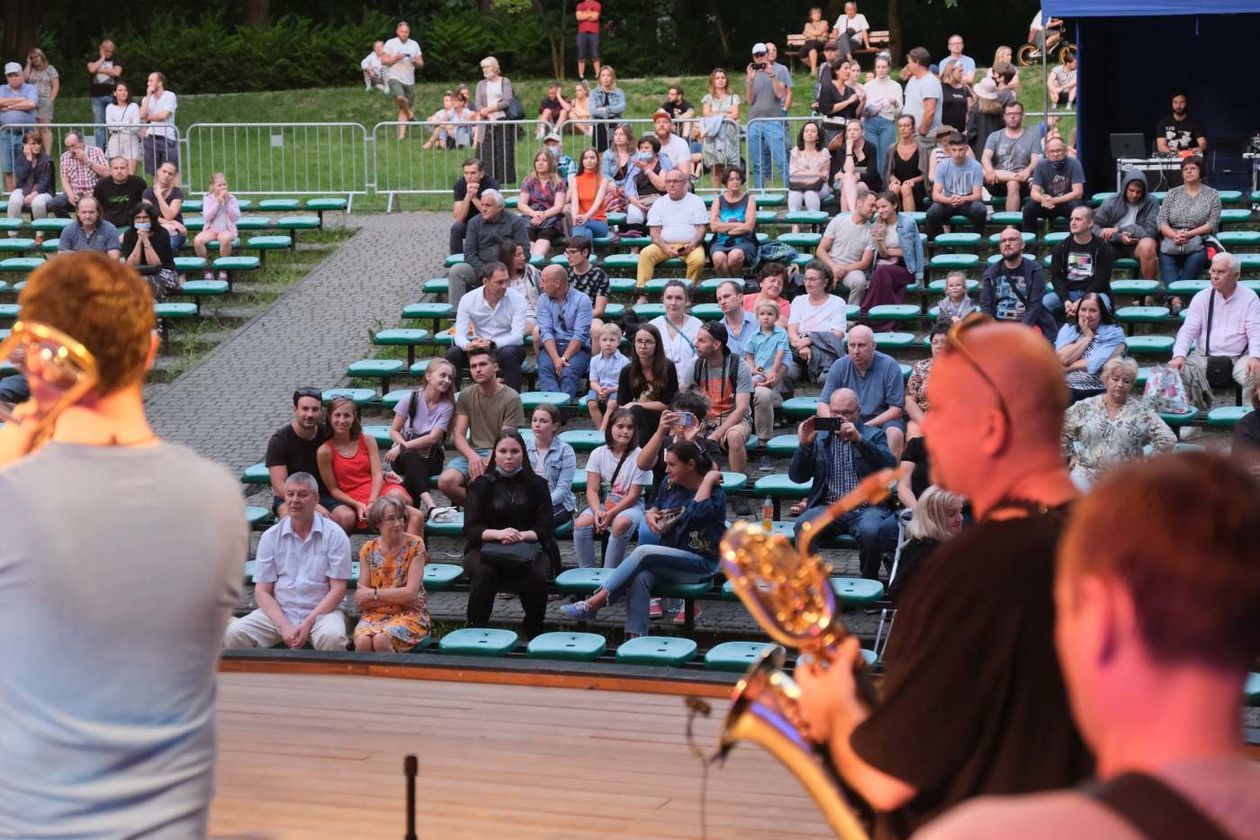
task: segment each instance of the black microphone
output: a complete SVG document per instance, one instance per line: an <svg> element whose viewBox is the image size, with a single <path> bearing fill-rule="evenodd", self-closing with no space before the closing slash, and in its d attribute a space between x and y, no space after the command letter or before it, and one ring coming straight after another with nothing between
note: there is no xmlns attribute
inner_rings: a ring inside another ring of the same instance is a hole
<svg viewBox="0 0 1260 840"><path fill-rule="evenodd" d="M406 816L407 830L404 840L417 840L417 835L415 830L416 812L415 789L416 777L418 773L418 761L416 755L407 755L404 760L404 771L406 778Z"/></svg>

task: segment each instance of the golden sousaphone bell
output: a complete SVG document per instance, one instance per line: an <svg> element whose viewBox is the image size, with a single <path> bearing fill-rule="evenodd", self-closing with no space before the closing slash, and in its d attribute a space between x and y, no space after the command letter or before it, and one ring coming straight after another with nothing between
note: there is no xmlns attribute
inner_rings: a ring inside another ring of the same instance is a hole
<svg viewBox="0 0 1260 840"><path fill-rule="evenodd" d="M36 423L25 451L34 450L51 436L56 419L63 411L82 397L98 383L97 364L91 352L81 343L58 329L40 323L18 320L0 344L0 366L9 364L24 374L31 392L31 400L12 410L0 403L0 423Z"/></svg>
<svg viewBox="0 0 1260 840"><path fill-rule="evenodd" d="M735 592L753 617L775 642L810 655L824 668L834 659L836 646L849 635L842 623L830 579L831 567L809 549L813 539L832 521L863 504L876 504L888 497L900 471L887 469L869 475L851 492L836 500L821 516L803 525L798 548L782 535L768 533L758 524L742 520L727 531L720 545L721 562ZM784 652L776 647L758 658L734 689L731 706L720 733L719 756L725 756L739 740L757 742L781 761L802 783L836 833L845 840L865 840L868 836L829 760L826 747L807 738L799 709L800 687L783 669ZM864 701L873 706L875 696L869 673L859 659L855 676Z"/></svg>

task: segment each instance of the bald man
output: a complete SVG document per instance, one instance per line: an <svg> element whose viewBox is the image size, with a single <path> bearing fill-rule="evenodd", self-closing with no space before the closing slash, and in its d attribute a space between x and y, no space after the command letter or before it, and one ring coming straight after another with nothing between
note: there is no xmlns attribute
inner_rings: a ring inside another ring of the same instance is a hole
<svg viewBox="0 0 1260 840"><path fill-rule="evenodd" d="M538 384L541 391L563 391L574 399L579 389L585 390L590 359L591 331L593 304L590 296L569 285L567 271L559 265L549 265L542 270L540 281L541 294L538 301L536 318L541 348L538 366Z"/></svg>
<svg viewBox="0 0 1260 840"><path fill-rule="evenodd" d="M1040 335L1020 326L984 321L960 332L933 367L924 431L935 483L970 499L978 523L940 547L901 597L897 623L884 654L886 667L879 706L869 710L857 698L852 675L859 648L853 637L839 648L837 663L825 670L809 664L795 671L803 692L802 708L812 737L827 744L837 768L848 784L879 813L880 837L903 837L954 804L981 794L1036 792L1074 785L1090 774L1091 761L1070 716L1064 684L1054 652L1052 587L1055 551L1075 489L1065 469L1058 442L1068 395L1055 355Z"/></svg>
<svg viewBox="0 0 1260 840"><path fill-rule="evenodd" d="M904 404L905 400L905 383L898 363L890 356L875 349L874 332L863 324L851 328L845 336L847 355L833 363L827 374L820 396L820 409L825 409L831 395L837 388L849 388L858 394L863 424L881 428L885 433L890 450L899 459L904 448L905 438Z"/></svg>
<svg viewBox="0 0 1260 840"><path fill-rule="evenodd" d="M897 459L890 450L883 429L863 423L857 392L847 388L839 388L830 393L827 406L820 405L818 415L802 422L798 429L800 446L793 455L788 474L791 480L800 483L812 481L806 509L796 522L795 533L798 540L804 524L822 515L829 505L855 488L860 481L874 471L894 466ZM851 534L858 542L862 577L878 581L881 562L879 531L889 511L882 505L863 505L834 521L818 536L825 538L839 534ZM836 428L820 430L819 418L828 418Z"/></svg>

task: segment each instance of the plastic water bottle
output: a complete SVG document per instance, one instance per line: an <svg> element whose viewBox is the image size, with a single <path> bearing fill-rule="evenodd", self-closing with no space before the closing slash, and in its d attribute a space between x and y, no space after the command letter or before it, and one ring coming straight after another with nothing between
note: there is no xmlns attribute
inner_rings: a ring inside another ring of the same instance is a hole
<svg viewBox="0 0 1260 840"><path fill-rule="evenodd" d="M601 489L600 496L606 510L611 508L614 504L612 497L612 486L610 481L604 480L601 484Z"/></svg>
<svg viewBox="0 0 1260 840"><path fill-rule="evenodd" d="M762 509L762 522L764 530L768 533L772 531L773 523L773 505L770 497L766 497L763 502Z"/></svg>

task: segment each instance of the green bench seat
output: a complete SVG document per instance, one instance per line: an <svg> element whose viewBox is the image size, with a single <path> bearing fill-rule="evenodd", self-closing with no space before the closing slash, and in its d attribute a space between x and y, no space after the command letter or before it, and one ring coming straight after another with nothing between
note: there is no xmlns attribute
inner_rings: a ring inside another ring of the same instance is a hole
<svg viewBox="0 0 1260 840"><path fill-rule="evenodd" d="M1171 313L1169 307L1159 306L1125 306L1117 308L1114 315L1122 323L1145 323L1162 322L1170 317Z"/></svg>
<svg viewBox="0 0 1260 840"><path fill-rule="evenodd" d="M205 269L207 264L207 259L199 256L176 256L174 259L176 269L181 272L191 272Z"/></svg>
<svg viewBox="0 0 1260 840"><path fill-rule="evenodd" d="M1022 224L1022 211L1003 211L994 212L989 219L990 224L1002 226L1018 226ZM1030 232L1023 232L1027 235L1032 235L1035 241L1035 235Z"/></svg>
<svg viewBox="0 0 1260 840"><path fill-rule="evenodd" d="M431 517L425 524L425 533L429 536L462 537L463 531L464 517L462 511L452 511L444 521L436 521Z"/></svg>
<svg viewBox="0 0 1260 840"><path fill-rule="evenodd" d="M428 562L424 567L423 578L423 585L427 591L439 591L450 589L463 574L463 567L457 564Z"/></svg>
<svg viewBox="0 0 1260 840"><path fill-rule="evenodd" d="M978 267L981 258L975 254L936 254L929 259L929 268L936 270L952 270L956 269L963 270Z"/></svg>
<svg viewBox="0 0 1260 840"><path fill-rule="evenodd" d="M571 404L571 399L567 393L555 391L531 391L520 394L523 407L527 415L540 405L547 404L559 407Z"/></svg>
<svg viewBox="0 0 1260 840"><path fill-rule="evenodd" d="M678 667L693 659L696 655L698 647L695 641L687 638L663 636L644 636L628 640L618 647L615 655L618 663Z"/></svg>
<svg viewBox="0 0 1260 840"><path fill-rule="evenodd" d="M1121 295L1138 297L1156 293L1160 287L1159 281L1147 279L1114 279L1111 284L1113 295Z"/></svg>
<svg viewBox="0 0 1260 840"><path fill-rule="evenodd" d="M940 234L931 241L932 245L939 248L947 247L954 248L974 248L981 244L982 238L980 234L973 232L953 232Z"/></svg>
<svg viewBox="0 0 1260 840"><path fill-rule="evenodd" d="M406 367L405 363L398 359L365 359L351 363L347 368L346 375L351 378L360 379L380 379L382 392L389 392L389 383L391 378L402 373Z"/></svg>
<svg viewBox="0 0 1260 840"><path fill-rule="evenodd" d="M237 220L236 225L238 231L254 231L267 230L273 228L273 223L271 219L263 216L252 215L254 216L243 216Z"/></svg>
<svg viewBox="0 0 1260 840"><path fill-rule="evenodd" d="M753 492L756 497L768 496L772 499L789 499L794 500L808 498L813 482L798 483L790 480L786 474L771 474L757 479L753 486Z"/></svg>
<svg viewBox="0 0 1260 840"><path fill-rule="evenodd" d="M36 244L34 238L0 238L0 253L24 253L35 248Z"/></svg>
<svg viewBox="0 0 1260 840"><path fill-rule="evenodd" d="M1253 410L1250 406L1222 406L1210 410L1207 415L1207 425L1214 428L1232 429L1242 418Z"/></svg>
<svg viewBox="0 0 1260 840"><path fill-rule="evenodd" d="M927 287L928 291L935 294L945 294L946 288L947 278L940 278L930 282ZM974 293L979 288L979 281L965 277L965 289L968 294Z"/></svg>
<svg viewBox="0 0 1260 840"><path fill-rule="evenodd" d="M638 261L638 255L626 254L623 253L619 254L610 254L604 258L604 268L607 270L620 269L637 269ZM625 244L626 240L624 238L621 243Z"/></svg>
<svg viewBox="0 0 1260 840"><path fill-rule="evenodd" d="M427 343L430 336L429 330L418 328L393 328L378 331L373 337L373 344L380 346L405 346L407 351L407 362L409 366L415 363L415 347Z"/></svg>
<svg viewBox="0 0 1260 840"><path fill-rule="evenodd" d="M1020 236L1026 248L1033 246L1036 242L1036 235L1031 232L1020 232ZM994 248L998 248L1000 243L1001 231L988 235L987 241L990 246ZM1016 213L1017 217L1022 214Z"/></svg>
<svg viewBox="0 0 1260 840"><path fill-rule="evenodd" d="M289 212L296 211L301 209L301 204L299 200L295 198L269 198L260 200L257 205L258 210L266 212L278 211Z"/></svg>
<svg viewBox="0 0 1260 840"><path fill-rule="evenodd" d="M908 304L889 304L873 306L867 311L867 318L872 321L914 321L922 317L922 313L918 305Z"/></svg>
<svg viewBox="0 0 1260 840"><path fill-rule="evenodd" d="M506 629L484 628L465 628L445 634L439 642L438 648L441 653L460 655L493 656L502 656L513 652L518 645L519 637L515 632Z"/></svg>
<svg viewBox="0 0 1260 840"><path fill-rule="evenodd" d="M776 649L783 650L780 646L772 643L737 641L719 643L709 650L704 657L705 666L714 670L736 672L744 672L767 650Z"/></svg>
<svg viewBox="0 0 1260 840"><path fill-rule="evenodd" d="M300 230L318 230L321 226L321 221L318 216L306 215L292 215L279 217L274 224L277 229L286 230L293 234Z"/></svg>
<svg viewBox="0 0 1260 840"><path fill-rule="evenodd" d="M1168 358L1176 341L1174 336L1152 335L1144 336L1130 336L1125 339L1128 353L1134 356Z"/></svg>
<svg viewBox="0 0 1260 840"><path fill-rule="evenodd" d="M780 408L783 417L802 419L816 414L819 401L818 396L801 396L785 400Z"/></svg>
<svg viewBox="0 0 1260 840"><path fill-rule="evenodd" d="M884 351L909 348L913 343L915 334L907 332L879 332L875 334L875 344L876 348Z"/></svg>
<svg viewBox="0 0 1260 840"><path fill-rule="evenodd" d="M29 273L39 268L46 260L42 257L11 257L0 260L0 272L7 273Z"/></svg>
<svg viewBox="0 0 1260 840"><path fill-rule="evenodd" d="M787 233L777 236L776 240L781 243L799 249L804 248L813 249L817 247L822 238L822 234L816 233Z"/></svg>
<svg viewBox="0 0 1260 840"><path fill-rule="evenodd" d="M241 479L242 483L253 485L270 485L270 476L268 467L263 462L259 462L248 467L241 473Z"/></svg>
<svg viewBox="0 0 1260 840"><path fill-rule="evenodd" d="M391 425L375 424L369 424L367 425L362 425L362 434L367 437L374 439L380 447L387 449L392 445L392 439L390 435Z"/></svg>
<svg viewBox="0 0 1260 840"><path fill-rule="evenodd" d="M527 656L535 658L577 661L589 661L597 659L606 649L606 640L600 635L592 633L566 632L546 632L535 637L527 644Z"/></svg>
<svg viewBox="0 0 1260 840"><path fill-rule="evenodd" d="M589 452L605 444L604 433L597 429L577 429L560 432L559 439L567 443L577 452Z"/></svg>

